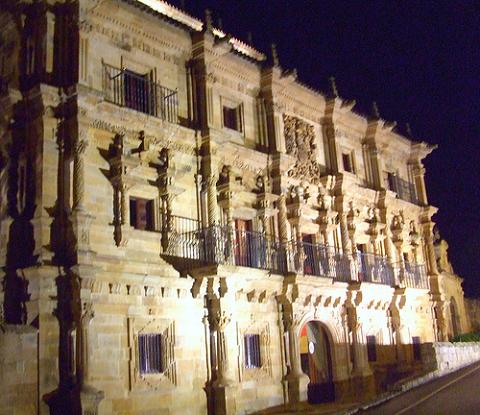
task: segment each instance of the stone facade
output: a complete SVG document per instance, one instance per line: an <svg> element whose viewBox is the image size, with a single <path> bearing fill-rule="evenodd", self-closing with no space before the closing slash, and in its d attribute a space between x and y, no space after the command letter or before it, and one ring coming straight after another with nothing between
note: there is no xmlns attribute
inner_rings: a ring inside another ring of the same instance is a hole
<svg viewBox="0 0 480 415"><path fill-rule="evenodd" d="M282 70L274 47L271 57L213 27L208 13L204 23L160 1L106 0L11 2L0 13L2 43L0 146L0 277L3 281L0 298L6 330L0 331L2 393L0 407L5 413L100 414L242 414L284 403L360 397L382 389L390 379L419 369L416 343L443 341L454 333L468 331L461 282L449 265L445 243L433 234L436 208L428 204L422 161L434 148L401 135L376 113L367 118L352 111L355 104L339 97L333 82L331 94L325 95L299 83L294 72Z"/></svg>

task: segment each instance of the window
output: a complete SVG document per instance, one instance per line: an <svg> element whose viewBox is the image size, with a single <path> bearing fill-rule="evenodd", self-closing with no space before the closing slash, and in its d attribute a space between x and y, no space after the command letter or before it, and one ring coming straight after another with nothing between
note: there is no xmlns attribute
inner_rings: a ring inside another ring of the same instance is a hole
<svg viewBox="0 0 480 415"><path fill-rule="evenodd" d="M349 153L342 153L343 169L348 172L353 173L355 173L354 163L354 159L353 152Z"/></svg>
<svg viewBox="0 0 480 415"><path fill-rule="evenodd" d="M154 201L138 198L130 198L130 225L136 229L145 230L154 230Z"/></svg>
<svg viewBox="0 0 480 415"><path fill-rule="evenodd" d="M261 368L260 343L260 334L245 334L244 339L245 355L244 353L245 359L245 368Z"/></svg>
<svg viewBox="0 0 480 415"><path fill-rule="evenodd" d="M125 69L123 73L124 99L124 105L127 107L146 114L155 115L154 112L153 98L154 94L154 85L149 79L148 75L141 75L129 70Z"/></svg>
<svg viewBox="0 0 480 415"><path fill-rule="evenodd" d="M376 351L376 338L377 337L369 335L371 336L366 336L367 344L367 350L368 360L369 362L373 362L377 360Z"/></svg>
<svg viewBox="0 0 480 415"><path fill-rule="evenodd" d="M242 109L242 104L235 106L229 106L223 105L223 126L230 129L240 132L244 131L243 130Z"/></svg>
<svg viewBox="0 0 480 415"><path fill-rule="evenodd" d="M162 335L160 334L148 333L150 334L138 334L139 369L140 374L158 374L163 372L164 370L162 362Z"/></svg>
<svg viewBox="0 0 480 415"><path fill-rule="evenodd" d="M397 179L397 178L395 174L396 173L388 172L387 173L388 189L394 192L398 192Z"/></svg>
<svg viewBox="0 0 480 415"><path fill-rule="evenodd" d="M414 360L418 361L421 360L421 346L420 337L416 336L413 336L412 338L413 356Z"/></svg>

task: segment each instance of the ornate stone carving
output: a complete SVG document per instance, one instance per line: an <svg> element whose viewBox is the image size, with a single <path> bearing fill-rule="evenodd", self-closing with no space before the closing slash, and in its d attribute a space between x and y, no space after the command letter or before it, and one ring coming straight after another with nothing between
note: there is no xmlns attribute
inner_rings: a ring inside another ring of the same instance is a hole
<svg viewBox="0 0 480 415"><path fill-rule="evenodd" d="M288 176L296 178L306 179L315 184L319 183L321 170L319 165L315 158L316 149L314 129L313 126L298 118L283 114L285 142L287 154L294 156L297 159L295 164L288 172Z"/></svg>

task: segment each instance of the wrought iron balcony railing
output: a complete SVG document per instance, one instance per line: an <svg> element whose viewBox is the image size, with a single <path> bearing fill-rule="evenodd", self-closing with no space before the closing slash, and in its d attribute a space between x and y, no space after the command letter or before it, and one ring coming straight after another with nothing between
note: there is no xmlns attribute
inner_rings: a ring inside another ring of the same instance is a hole
<svg viewBox="0 0 480 415"><path fill-rule="evenodd" d="M234 265L267 270L282 274L286 272L285 252L277 241L273 241L265 237L262 233L236 230L228 226L213 226L206 228L177 234L176 238L169 244L166 254L194 260L206 265L211 264Z"/></svg>
<svg viewBox="0 0 480 415"><path fill-rule="evenodd" d="M289 272L296 272L319 277L323 277L346 282L355 281L375 283L396 286L394 270L385 257L362 253L354 255L348 255L332 247L316 244L295 241L282 244L278 241L270 239L261 233L234 229L226 225L197 229L198 221L174 216L175 229L170 232L171 236L166 250L165 255L183 258L195 261L202 265L211 265L215 264L232 265L267 270L283 275ZM407 284L419 284L421 266L414 269L409 267L410 273L406 272Z"/></svg>
<svg viewBox="0 0 480 415"><path fill-rule="evenodd" d="M314 244L306 242L293 242L288 244L289 248L285 251L291 254L288 262L290 271L300 271L307 275L332 278L336 280L347 281L351 280L350 262L349 257L333 247L320 244Z"/></svg>
<svg viewBox="0 0 480 415"><path fill-rule="evenodd" d="M103 90L106 100L116 105L129 108L167 121L171 123L177 123L178 119L178 96L177 91L172 90L152 81L148 75L142 76L126 69L122 69L103 63Z"/></svg>
<svg viewBox="0 0 480 415"><path fill-rule="evenodd" d="M401 281L405 287L414 288L429 289L429 282L427 274L425 264L417 264L413 263L405 262L403 275L400 275Z"/></svg>
<svg viewBox="0 0 480 415"><path fill-rule="evenodd" d="M415 186L414 184L399 177L395 175L389 175L388 182L389 189L397 193L398 198L409 202L415 204L419 205L420 203L417 195Z"/></svg>
<svg viewBox="0 0 480 415"><path fill-rule="evenodd" d="M357 252L358 280L372 283L376 283L394 286L395 282L393 267L388 262L386 257L375 255L374 254Z"/></svg>

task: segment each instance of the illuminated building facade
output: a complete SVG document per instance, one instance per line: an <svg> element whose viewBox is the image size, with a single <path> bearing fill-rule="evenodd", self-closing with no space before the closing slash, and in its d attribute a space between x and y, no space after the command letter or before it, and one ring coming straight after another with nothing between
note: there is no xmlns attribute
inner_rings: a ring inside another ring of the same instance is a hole
<svg viewBox="0 0 480 415"><path fill-rule="evenodd" d="M42 1L9 3L0 13L2 41L0 175L0 270L3 319L0 339L1 407L9 413L97 414L226 414L245 413L288 402L333 400L379 391L391 377L421 370L420 343L446 340L454 334L468 330L461 283L448 262L446 242L434 235L432 217L438 209L428 204L422 161L434 148L401 135L375 111L367 118L352 111L355 103L339 98L333 81L331 94L323 94L298 82L295 72L282 70L274 47L271 57L213 27L208 13L204 23L159 0Z"/></svg>

